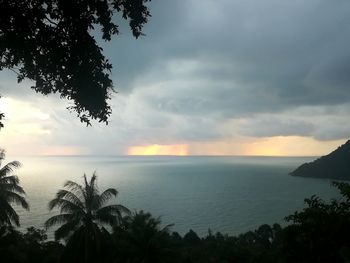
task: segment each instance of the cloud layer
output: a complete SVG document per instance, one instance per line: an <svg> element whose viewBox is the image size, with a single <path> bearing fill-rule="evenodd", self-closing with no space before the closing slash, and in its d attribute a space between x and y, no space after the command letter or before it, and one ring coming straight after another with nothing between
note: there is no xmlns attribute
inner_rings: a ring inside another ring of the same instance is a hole
<svg viewBox="0 0 350 263"><path fill-rule="evenodd" d="M92 128L84 128L76 118L65 111L66 102L58 102L58 98L43 99L16 85L14 76L6 72L1 73L1 94L18 101L25 101L38 110L49 114L46 120L33 120L29 116L9 121L10 129L19 123L35 123L48 133L38 135L44 144L59 147L73 146L85 153L124 153L129 146L153 144L196 144L248 139L254 139L284 136L295 136L313 138L319 142L349 139L350 127L348 120L350 109L350 31L349 2L344 0L333 2L322 0L268 1L248 0L244 1L234 0L184 0L174 1L151 1L152 18L145 30L147 36L137 40L132 39L126 25L121 27L122 35L109 43L103 43L104 51L114 64L113 77L118 93L112 101L114 111L108 127L97 124ZM1 136L20 136L3 130Z"/></svg>

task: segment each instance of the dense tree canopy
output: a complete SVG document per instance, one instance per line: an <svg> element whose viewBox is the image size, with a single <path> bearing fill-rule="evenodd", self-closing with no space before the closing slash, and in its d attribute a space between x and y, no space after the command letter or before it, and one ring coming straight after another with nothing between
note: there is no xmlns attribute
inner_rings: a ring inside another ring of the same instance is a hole
<svg viewBox="0 0 350 263"><path fill-rule="evenodd" d="M92 31L99 29L102 31L102 40L110 41L113 35L120 33L113 17L117 13L124 19L128 21L133 34L137 39L142 33L142 28L150 16L150 12L145 4L151 0L28 0L0 0L0 70L9 69L16 72L19 82L25 79L30 79L35 83L32 87L36 92L46 95L52 93L58 93L63 98L67 98L75 103L69 109L76 112L82 122L89 124L92 119L107 123L111 110L108 101L113 90L113 85L110 76L112 65L105 56Z"/></svg>

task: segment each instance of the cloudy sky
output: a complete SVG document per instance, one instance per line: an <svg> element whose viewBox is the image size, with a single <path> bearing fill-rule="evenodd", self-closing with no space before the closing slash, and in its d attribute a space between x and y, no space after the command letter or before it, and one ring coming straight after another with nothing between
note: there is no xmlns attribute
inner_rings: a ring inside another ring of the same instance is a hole
<svg viewBox="0 0 350 263"><path fill-rule="evenodd" d="M154 0L149 4L153 16L145 28L146 36L136 40L132 38L127 26L121 25L122 34L109 43L102 43L105 53L114 64L112 75L117 93L112 99L113 113L109 125L94 123L92 127L85 127L74 114L69 113L66 109L69 103L54 96L44 97L29 89L29 81L18 85L14 73L0 72L0 110L6 113L5 128L0 131L0 145L10 154L157 154L232 155L322 155L348 140L350 132L350 18L349 14L350 4L349 0L295 0L291 1L269 0Z"/></svg>

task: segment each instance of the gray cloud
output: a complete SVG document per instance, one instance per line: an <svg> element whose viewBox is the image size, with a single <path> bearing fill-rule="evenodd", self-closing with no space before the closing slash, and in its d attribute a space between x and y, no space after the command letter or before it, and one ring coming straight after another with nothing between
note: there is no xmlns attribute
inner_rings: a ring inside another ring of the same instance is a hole
<svg viewBox="0 0 350 263"><path fill-rule="evenodd" d="M114 64L113 77L118 94L112 101L114 111L108 127L96 125L92 128L84 128L75 117L57 110L56 103L52 104L52 127L53 132L47 143L62 142L69 144L84 145L88 140L94 152L103 152L108 145L119 145L109 151L122 151L123 147L131 144L205 141L237 136L265 137L274 136L310 136L320 140L344 139L349 137L350 127L346 124L350 111L350 51L348 47L350 32L349 1L303 0L288 1L272 0L261 1L253 0L201 0L158 1L151 1L152 18L145 28L146 36L134 41L125 25L120 26L122 34L110 43L103 43L104 50ZM1 75L1 93L22 98L22 88L7 90L11 85L6 84L8 76ZM62 127L73 126L74 133L68 134Z"/></svg>
<svg viewBox="0 0 350 263"><path fill-rule="evenodd" d="M258 137L283 136L308 136L312 135L312 134L315 129L314 125L305 121L302 121L290 119L289 120L269 119L260 118L254 121L250 120L248 123L244 124L240 127L240 133L247 136Z"/></svg>

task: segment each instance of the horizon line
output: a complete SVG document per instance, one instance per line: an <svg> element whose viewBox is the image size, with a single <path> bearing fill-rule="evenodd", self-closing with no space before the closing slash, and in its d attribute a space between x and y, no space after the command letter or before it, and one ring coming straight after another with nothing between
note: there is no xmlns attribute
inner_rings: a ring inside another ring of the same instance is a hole
<svg viewBox="0 0 350 263"><path fill-rule="evenodd" d="M28 157L100 157L153 157L184 157L182 158L191 157L278 157L293 158L291 157L298 158L319 157L322 155L214 155L180 155L138 155L116 154L55 154L51 155L45 154L30 155L24 154L20 154L18 155L14 154L11 156Z"/></svg>

